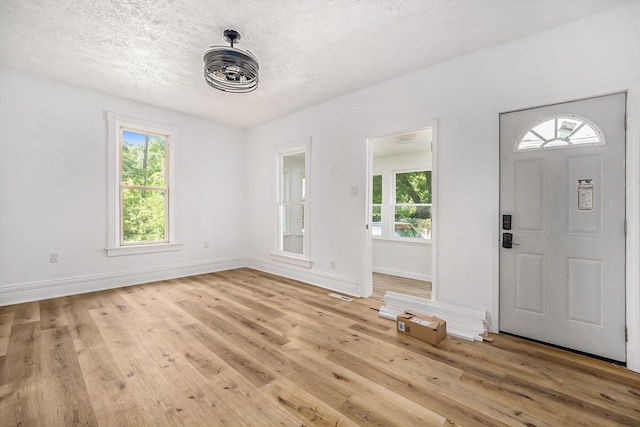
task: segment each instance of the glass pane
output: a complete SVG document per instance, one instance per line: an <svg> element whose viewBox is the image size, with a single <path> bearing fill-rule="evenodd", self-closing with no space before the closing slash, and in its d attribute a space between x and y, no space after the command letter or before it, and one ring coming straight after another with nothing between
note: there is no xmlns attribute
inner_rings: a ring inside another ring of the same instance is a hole
<svg viewBox="0 0 640 427"><path fill-rule="evenodd" d="M166 137L145 134L123 129L122 132L122 184L129 185L155 187L165 187L165 155Z"/></svg>
<svg viewBox="0 0 640 427"><path fill-rule="evenodd" d="M372 235L377 236L381 235L382 233L381 218L381 206L373 206L372 209Z"/></svg>
<svg viewBox="0 0 640 427"><path fill-rule="evenodd" d="M396 203L409 204L416 204L431 203L431 171L422 171L416 172L400 173L396 174Z"/></svg>
<svg viewBox="0 0 640 427"><path fill-rule="evenodd" d="M580 144L595 144L601 141L596 132L592 127L587 124L585 124L573 134L569 140L573 144L579 145Z"/></svg>
<svg viewBox="0 0 640 427"><path fill-rule="evenodd" d="M304 200L305 194L304 186L305 184L305 152L292 155L287 155L282 157L282 202L300 202Z"/></svg>
<svg viewBox="0 0 640 427"><path fill-rule="evenodd" d="M303 205L283 205L281 215L282 221L281 228L282 232L281 239L281 248L284 252L288 252L298 254L303 254L303 240L304 236L303 225Z"/></svg>
<svg viewBox="0 0 640 427"><path fill-rule="evenodd" d="M566 139L582 122L582 121L571 118L558 117L557 122L558 129L557 134L557 138Z"/></svg>
<svg viewBox="0 0 640 427"><path fill-rule="evenodd" d="M551 119L544 122L532 128L532 130L546 140L555 139L555 119Z"/></svg>
<svg viewBox="0 0 640 427"><path fill-rule="evenodd" d="M124 188L122 191L122 217L123 239L123 243L142 242L165 241L165 231L166 223L165 212L166 199L164 191L156 190L145 190Z"/></svg>
<svg viewBox="0 0 640 427"><path fill-rule="evenodd" d="M382 175L374 175L372 178L372 203L375 204L382 204Z"/></svg>
<svg viewBox="0 0 640 427"><path fill-rule="evenodd" d="M518 149L523 150L535 148L539 148L544 141L534 134L529 131L523 138L518 147Z"/></svg>
<svg viewBox="0 0 640 427"><path fill-rule="evenodd" d="M395 211L394 235L397 237L424 238L428 239L431 238L431 223L430 206L396 206Z"/></svg>

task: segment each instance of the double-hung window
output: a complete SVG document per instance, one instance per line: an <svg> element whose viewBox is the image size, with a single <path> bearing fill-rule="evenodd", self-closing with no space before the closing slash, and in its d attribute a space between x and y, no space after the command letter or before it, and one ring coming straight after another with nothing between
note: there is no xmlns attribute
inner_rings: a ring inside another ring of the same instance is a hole
<svg viewBox="0 0 640 427"><path fill-rule="evenodd" d="M309 212L309 189L310 163L310 150L311 142L309 138L277 147L277 214L278 218L276 250L271 255L276 260L308 268L312 267L309 252L310 245L309 222L308 218L305 214Z"/></svg>
<svg viewBox="0 0 640 427"><path fill-rule="evenodd" d="M171 144L175 142L177 131L174 127L161 125L121 116L114 113L106 113L109 130L110 163L109 168L109 225L110 229L107 255L112 256L178 250L180 245L175 244L172 227L173 217L170 165Z"/></svg>

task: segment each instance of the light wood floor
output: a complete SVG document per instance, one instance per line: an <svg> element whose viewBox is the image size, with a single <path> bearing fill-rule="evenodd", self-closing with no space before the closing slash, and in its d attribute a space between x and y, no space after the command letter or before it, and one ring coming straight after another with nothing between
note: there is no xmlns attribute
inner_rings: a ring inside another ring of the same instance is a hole
<svg viewBox="0 0 640 427"><path fill-rule="evenodd" d="M249 269L243 269L0 308L0 426L69 426L73 425L164 426L184 425L207 426L299 426L303 425L494 426L575 426L640 425L640 376L614 365L507 336L494 334L495 343L473 343L448 337L437 347L396 334L394 322L379 318L371 306L380 304L371 298L348 302L327 296L328 291Z"/></svg>
<svg viewBox="0 0 640 427"><path fill-rule="evenodd" d="M382 301L385 293L387 291L397 292L428 299L431 299L431 282L406 278L378 273L373 273L373 294L372 298Z"/></svg>

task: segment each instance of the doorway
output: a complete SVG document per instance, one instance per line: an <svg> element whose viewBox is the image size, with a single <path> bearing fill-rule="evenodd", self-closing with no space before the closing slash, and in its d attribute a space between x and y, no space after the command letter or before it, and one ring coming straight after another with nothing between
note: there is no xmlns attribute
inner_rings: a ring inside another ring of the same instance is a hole
<svg viewBox="0 0 640 427"><path fill-rule="evenodd" d="M368 171L368 214L369 232L367 237L369 246L369 269L365 273L371 281L373 297L381 300L386 290L424 298L432 298L432 267L434 206L433 127L368 139L369 158Z"/></svg>
<svg viewBox="0 0 640 427"><path fill-rule="evenodd" d="M501 216L500 283L500 330L506 332L618 361L626 361L625 324L625 127L626 93L621 93L576 101L500 114L500 210Z"/></svg>

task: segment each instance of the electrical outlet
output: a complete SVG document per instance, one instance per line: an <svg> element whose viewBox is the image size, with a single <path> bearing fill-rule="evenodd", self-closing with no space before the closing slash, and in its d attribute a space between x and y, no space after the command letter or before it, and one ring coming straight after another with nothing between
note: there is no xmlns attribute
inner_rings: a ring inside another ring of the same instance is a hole
<svg viewBox="0 0 640 427"><path fill-rule="evenodd" d="M50 263L59 263L59 254L57 253L50 253Z"/></svg>

